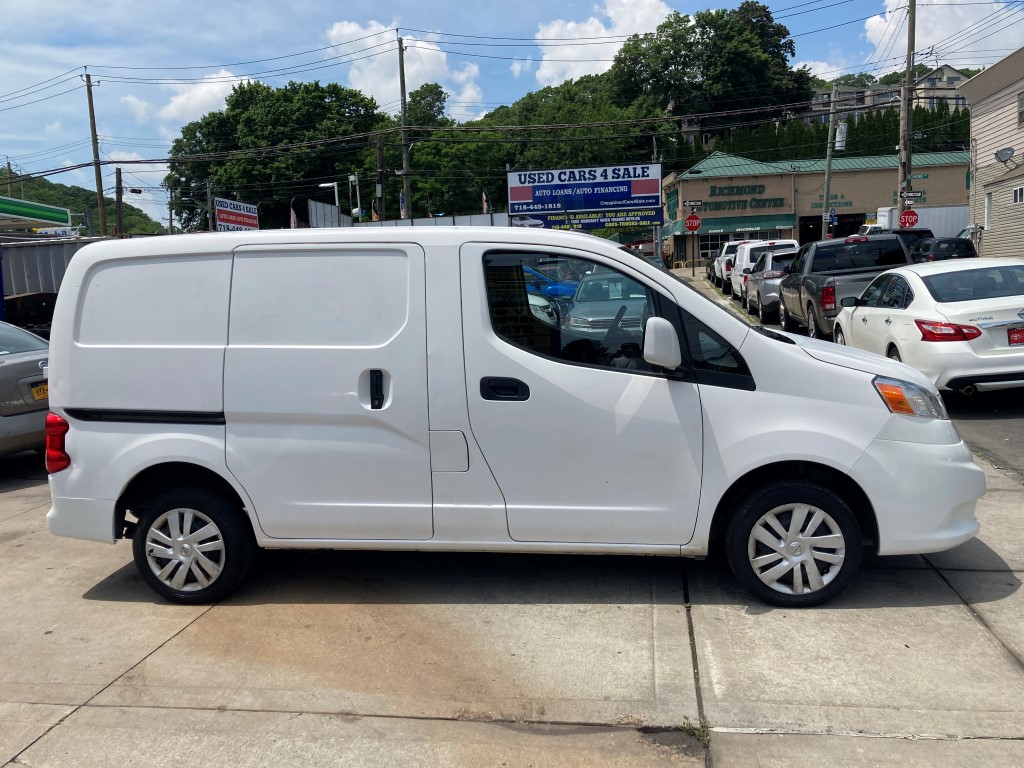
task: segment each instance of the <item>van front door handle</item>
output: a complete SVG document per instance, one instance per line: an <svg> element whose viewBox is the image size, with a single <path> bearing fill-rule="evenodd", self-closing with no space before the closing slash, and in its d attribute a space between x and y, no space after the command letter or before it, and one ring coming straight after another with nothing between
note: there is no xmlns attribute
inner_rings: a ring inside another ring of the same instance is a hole
<svg viewBox="0 0 1024 768"><path fill-rule="evenodd" d="M480 383L480 389L481 397L486 400L507 401L524 401L530 398L530 390L527 384L517 379L504 377L483 377Z"/></svg>

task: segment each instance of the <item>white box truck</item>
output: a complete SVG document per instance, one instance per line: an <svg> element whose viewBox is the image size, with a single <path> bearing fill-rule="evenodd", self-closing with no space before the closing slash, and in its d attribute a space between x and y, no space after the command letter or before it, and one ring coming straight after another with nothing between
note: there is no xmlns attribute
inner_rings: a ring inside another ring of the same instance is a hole
<svg viewBox="0 0 1024 768"><path fill-rule="evenodd" d="M934 205L914 206L913 210L918 214L919 219L913 229L929 229L935 237L957 237L968 224L969 218L969 206L965 205ZM875 224L863 224L857 234L862 235L884 234L899 228L899 216L897 206L877 208Z"/></svg>

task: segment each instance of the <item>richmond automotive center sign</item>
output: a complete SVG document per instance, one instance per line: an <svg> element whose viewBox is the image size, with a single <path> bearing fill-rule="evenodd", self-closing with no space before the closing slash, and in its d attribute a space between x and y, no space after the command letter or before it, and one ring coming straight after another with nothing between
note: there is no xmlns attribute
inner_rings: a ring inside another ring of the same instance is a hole
<svg viewBox="0 0 1024 768"><path fill-rule="evenodd" d="M661 194L661 164L632 164L627 165L555 170L509 172L507 178L510 222L511 226L540 227L555 229L633 228L660 225L663 221Z"/></svg>
<svg viewBox="0 0 1024 768"><path fill-rule="evenodd" d="M244 203L228 199L214 198L217 231L259 230L257 206L253 204Z"/></svg>

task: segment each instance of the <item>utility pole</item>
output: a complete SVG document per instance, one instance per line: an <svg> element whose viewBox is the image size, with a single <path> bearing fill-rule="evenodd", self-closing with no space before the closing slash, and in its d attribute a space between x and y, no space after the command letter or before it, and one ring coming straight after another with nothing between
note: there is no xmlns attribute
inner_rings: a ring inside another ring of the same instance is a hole
<svg viewBox="0 0 1024 768"><path fill-rule="evenodd" d="M912 191L912 163L914 60L916 11L916 0L908 0L908 37L905 81L902 90L900 117L900 142L898 164L899 169L898 184L898 210L901 214L906 208L906 199L901 193Z"/></svg>
<svg viewBox="0 0 1024 768"><path fill-rule="evenodd" d="M13 197L12 180L12 168L11 163L9 157L7 159L7 185L8 197Z"/></svg>
<svg viewBox="0 0 1024 768"><path fill-rule="evenodd" d="M168 206L168 233L169 235L173 234L173 197L169 195Z"/></svg>
<svg viewBox="0 0 1024 768"><path fill-rule="evenodd" d="M118 166L115 170L116 182L115 229L115 233L119 238L124 235L123 189L122 182L122 169Z"/></svg>
<svg viewBox="0 0 1024 768"><path fill-rule="evenodd" d="M215 214L213 204L214 202L213 197L212 180L208 179L206 185L208 228L209 231L216 231Z"/></svg>
<svg viewBox="0 0 1024 768"><path fill-rule="evenodd" d="M831 236L831 203L830 196L831 170L837 125L836 114L836 104L838 96L838 85L834 83L831 98L829 117L829 128L827 146L824 186L822 225L822 239Z"/></svg>
<svg viewBox="0 0 1024 768"><path fill-rule="evenodd" d="M400 85L401 111L402 144L403 182L403 191L405 203L404 218L413 219L413 212L410 171L410 148L408 131L406 85L404 62L404 47L402 38L398 36L398 50Z"/></svg>
<svg viewBox="0 0 1024 768"><path fill-rule="evenodd" d="M91 77L87 72L85 78L87 93L94 166L96 190L99 213L100 235L106 236L106 225L105 208L102 184L97 134L93 99Z"/></svg>
<svg viewBox="0 0 1024 768"><path fill-rule="evenodd" d="M384 221L385 217L384 212L384 185L385 179L384 158L384 138L382 133L379 133L376 138L377 157L376 206L378 221Z"/></svg>

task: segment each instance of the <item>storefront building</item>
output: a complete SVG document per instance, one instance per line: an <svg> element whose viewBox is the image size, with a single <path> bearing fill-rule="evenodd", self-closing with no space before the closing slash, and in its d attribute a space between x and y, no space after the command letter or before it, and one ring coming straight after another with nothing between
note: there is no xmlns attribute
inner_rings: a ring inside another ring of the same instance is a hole
<svg viewBox="0 0 1024 768"><path fill-rule="evenodd" d="M822 239L822 216L825 211L824 190L825 160L806 160L763 162L717 152L686 171L671 174L662 181L666 223L662 230L663 248L673 262L685 262L694 257L695 238L700 259L716 253L725 241L740 239L795 239L802 243ZM878 208L897 205L897 156L833 158L829 209L836 209L831 235L838 237L855 233L862 224L874 221ZM969 152L916 153L913 157L914 189L925 194L916 204L948 205L968 203ZM692 210L683 203L700 201L702 205L695 210L702 222L696 238L689 235L683 223Z"/></svg>

